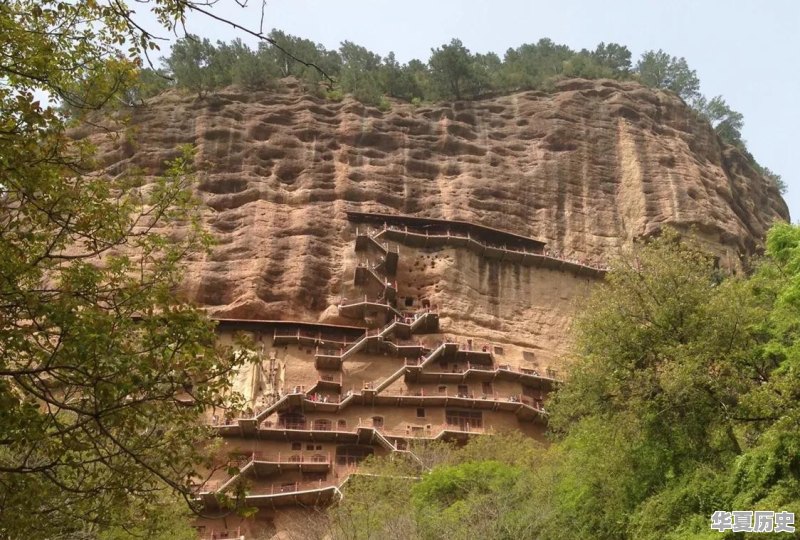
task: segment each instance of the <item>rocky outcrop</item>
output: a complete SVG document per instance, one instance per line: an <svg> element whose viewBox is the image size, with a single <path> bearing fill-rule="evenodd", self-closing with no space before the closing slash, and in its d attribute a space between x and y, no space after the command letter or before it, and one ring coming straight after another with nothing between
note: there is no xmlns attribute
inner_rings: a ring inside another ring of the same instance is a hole
<svg viewBox="0 0 800 540"><path fill-rule="evenodd" d="M771 182L758 175L737 150L723 146L713 130L677 97L630 82L568 80L549 93L525 92L495 98L418 107L396 102L387 113L347 99L338 104L306 95L291 81L279 92L228 91L203 99L170 92L131 112L135 143L115 142L94 134L104 166L112 173L130 165L141 167L147 176L157 175L181 143L197 146L198 194L205 203L204 220L218 241L210 254L190 263L185 290L193 299L220 317L279 319L331 320L352 262L353 234L345 210L406 214L473 222L541 239L552 249L580 258L611 258L619 249L670 224L682 230L694 229L713 251L730 261L755 251L773 220L788 219L788 209ZM493 270L477 260L460 275L469 254L452 252L425 268L432 295L438 279L455 283L451 291L438 287L441 306L453 299L481 327L503 327L507 316L486 291L474 290ZM547 327L547 305L541 304L537 317ZM515 278L498 276L494 283L513 283ZM557 291L544 291L556 300L565 296ZM568 317L561 312L559 329Z"/></svg>

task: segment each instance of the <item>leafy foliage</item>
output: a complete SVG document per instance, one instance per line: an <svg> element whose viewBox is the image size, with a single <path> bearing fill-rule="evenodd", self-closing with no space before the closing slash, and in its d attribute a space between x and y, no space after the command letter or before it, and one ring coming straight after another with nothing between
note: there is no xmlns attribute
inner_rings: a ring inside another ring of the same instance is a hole
<svg viewBox="0 0 800 540"><path fill-rule="evenodd" d="M365 474L357 476L349 481L342 500L328 511L329 526L319 531L319 535L330 534L334 538L372 539L389 537L401 539L424 538L525 538L530 536L530 509L523 494L532 481L532 474L540 449L531 445L531 440L518 432L473 440L461 448L441 443L420 443L411 448L423 463L387 458L370 458L364 465ZM486 461L486 456L493 456L492 461Z"/></svg>
<svg viewBox="0 0 800 540"><path fill-rule="evenodd" d="M645 52L637 64L636 70L642 83L649 86L671 90L688 102L692 102L700 96L699 91L700 82L695 71L690 69L685 59L671 56L661 50Z"/></svg>
<svg viewBox="0 0 800 540"><path fill-rule="evenodd" d="M349 41L344 41L340 49L340 55L342 59L342 68L340 72L340 83L343 91L350 93L357 99L369 103L378 104L383 94L381 87L381 57Z"/></svg>
<svg viewBox="0 0 800 540"><path fill-rule="evenodd" d="M482 460L437 468L423 478L412 490L412 500L418 529L421 538L495 538L505 536L505 529L514 529L511 525L520 509L515 509L514 499L518 499L516 487L524 473L521 469L493 460ZM509 538L520 537L508 534Z"/></svg>
<svg viewBox="0 0 800 540"><path fill-rule="evenodd" d="M601 66L610 70L617 78L624 78L630 74L631 70L631 53L627 47L614 43L607 43L601 42L591 54L595 62Z"/></svg>
<svg viewBox="0 0 800 540"><path fill-rule="evenodd" d="M188 36L178 41L173 47L170 57L166 60L166 65L175 78L185 87L201 96L211 90L231 81L229 74L221 67L226 65L226 56L231 57L232 46L218 51L207 38L201 39L195 36Z"/></svg>
<svg viewBox="0 0 800 540"><path fill-rule="evenodd" d="M0 324L0 537L125 537L129 533L178 537L188 531L159 511L177 495L189 496L208 435L197 423L199 413L208 406L228 407L226 373L244 359L215 350L213 328L202 314L179 300L182 261L207 246L190 194L193 158L189 148L179 152L146 187L137 171L97 174L90 144L68 137L66 119L79 129L91 111L141 101L166 86L157 72L140 70L143 52L157 48L154 40L134 26L123 3L99 4L92 0L12 0L0 4L0 46L11 62L0 63ZM566 524L582 516L576 538L648 537L702 534L709 508L742 506L800 511L798 344L800 300L800 229L781 225L769 235L767 260L752 279L721 279L710 258L667 234L620 265L579 326L577 358L570 382L550 406L557 443L547 450L533 449L517 438L486 439L458 451L436 448L424 455L429 474L403 463L381 464L377 475L353 481L352 496L335 509L352 519L335 518L341 532L355 528L355 537L439 537L449 531L456 537L561 538ZM272 31L271 40L347 82L348 90L386 107L385 90L408 99L467 98L494 90L543 87L560 75L629 77L629 52L614 43L579 53L545 39L507 51L504 57L472 53L458 40L434 50L434 62L385 60L354 43L332 52L310 41ZM256 88L281 76L295 76L312 88L319 88L320 73L271 45L252 51L238 41L226 46L189 36L175 45L166 65L177 84L202 95L229 83ZM696 77L683 60L655 53L639 61L636 77L698 101ZM723 136L736 137L742 119L716 98L703 107ZM159 23L172 30L192 3L154 0L150 5ZM42 92L62 102L62 108L40 103ZM392 482L380 480L393 470Z"/></svg>
<svg viewBox="0 0 800 540"><path fill-rule="evenodd" d="M702 115L706 117L722 140L729 144L737 146L743 146L743 141L741 135L741 130L743 126L743 115L731 109L721 96L716 96L709 101L704 97L698 98L695 107Z"/></svg>
<svg viewBox="0 0 800 540"><path fill-rule="evenodd" d="M476 62L468 49L458 39L454 39L448 44L443 45L439 48L433 49L429 61L431 79L433 91L443 99L451 98L460 99L466 95L477 95L475 88L478 84L478 74L476 70Z"/></svg>
<svg viewBox="0 0 800 540"><path fill-rule="evenodd" d="M578 324L578 357L568 383L549 406L559 441L553 448L555 484L536 498L557 517L574 512L589 517L578 538L702 538L708 535L708 517L718 509L795 510L800 500L800 471L796 467L798 406L786 397L800 390L793 377L798 313L795 292L800 269L800 228L780 224L771 231L767 244L769 256L751 278L721 278L712 260L696 245L667 233L614 270L605 290L598 290ZM557 537L557 528L544 523L542 538Z"/></svg>
<svg viewBox="0 0 800 540"><path fill-rule="evenodd" d="M73 127L79 128L92 112L148 94L153 73L139 71L140 55L156 45L132 25L124 4L78 0L69 2L14 0L0 4L0 47L6 60L0 66L0 264L0 538L94 537L100 533L141 526L141 518L177 496L187 496L204 457L201 450L208 434L198 423L198 414L208 405L226 406L226 373L236 362L216 350L213 326L199 311L181 302L176 293L181 283L183 259L206 248L208 239L199 226L191 193L193 155L190 149L177 150L156 179L145 186L137 171L97 172L90 144L70 138L63 112L68 110ZM152 3L159 21L170 27L190 4ZM42 103L42 94L60 100L62 108ZM203 50L186 51L187 58L210 58ZM208 89L213 83L198 77L198 88ZM137 80L143 83L136 94L129 92ZM165 232L179 223L181 235Z"/></svg>

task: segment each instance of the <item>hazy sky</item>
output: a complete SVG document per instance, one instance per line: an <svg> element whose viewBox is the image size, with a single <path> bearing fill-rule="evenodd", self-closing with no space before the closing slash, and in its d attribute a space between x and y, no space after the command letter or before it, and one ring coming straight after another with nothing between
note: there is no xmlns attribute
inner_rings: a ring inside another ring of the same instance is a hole
<svg viewBox="0 0 800 540"><path fill-rule="evenodd" d="M794 222L800 218L800 164L793 159L792 130L800 125L800 74L797 56L800 51L800 1L796 0L603 0L555 0L543 1L503 0L424 0L326 0L267 0L264 29L277 28L318 42L333 50L342 40L350 40L382 55L393 50L401 63L415 57L426 61L431 49L458 36L472 52L495 52L502 56L506 49L546 37L575 49L592 48L602 41L628 45L635 59L645 50L661 48L672 55L685 57L702 82L701 91L710 98L721 93L731 107L745 115L744 137L757 160L782 176L789 186L786 196ZM189 18L187 30L212 39L229 40L237 36L254 45L255 40L200 15ZM212 11L257 30L260 16L259 0L250 0L251 6L241 10L233 0L221 0Z"/></svg>

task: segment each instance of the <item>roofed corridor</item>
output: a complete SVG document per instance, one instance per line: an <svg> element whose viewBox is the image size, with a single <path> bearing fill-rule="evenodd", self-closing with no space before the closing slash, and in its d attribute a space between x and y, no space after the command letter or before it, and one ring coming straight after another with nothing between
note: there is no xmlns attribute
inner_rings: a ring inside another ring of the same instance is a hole
<svg viewBox="0 0 800 540"><path fill-rule="evenodd" d="M566 256L558 252L546 249L544 242L499 230L464 222L418 218L410 216L348 212L348 219L357 223L371 223L377 227L360 233L374 240L376 244L381 245L380 240L387 239L410 246L427 247L439 247L450 246L467 248L486 258L525 264L535 264L547 268L597 275L601 275L609 270L608 265L601 261Z"/></svg>

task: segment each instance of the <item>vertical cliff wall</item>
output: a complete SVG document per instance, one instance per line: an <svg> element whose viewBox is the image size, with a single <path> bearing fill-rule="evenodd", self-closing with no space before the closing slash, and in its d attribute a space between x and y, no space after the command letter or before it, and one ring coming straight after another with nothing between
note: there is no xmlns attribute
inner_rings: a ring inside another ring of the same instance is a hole
<svg viewBox="0 0 800 540"><path fill-rule="evenodd" d="M769 225L776 219L788 219L787 207L772 184L757 174L738 151L722 146L712 129L675 96L630 83L574 80L561 83L553 93L526 92L484 100L419 107L397 103L386 113L348 99L336 104L306 95L290 81L282 91L248 93L230 90L202 100L170 92L131 112L135 143L94 134L104 165L111 174L133 164L144 169L147 179L157 174L179 144L190 143L197 147L198 193L205 205L203 219L218 241L210 254L190 262L185 292L217 317L338 321L335 309L352 279L354 226L347 222L345 210L406 214L474 222L541 239L549 248L577 258L609 259L621 248L668 225L684 230L692 229L727 262L756 251ZM408 252L399 269L409 289L398 294L433 296L443 311L443 327L488 333L507 341L522 341L556 355L573 311L592 281L566 273L481 260L473 253L451 248Z"/></svg>

